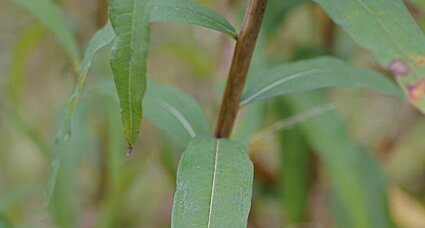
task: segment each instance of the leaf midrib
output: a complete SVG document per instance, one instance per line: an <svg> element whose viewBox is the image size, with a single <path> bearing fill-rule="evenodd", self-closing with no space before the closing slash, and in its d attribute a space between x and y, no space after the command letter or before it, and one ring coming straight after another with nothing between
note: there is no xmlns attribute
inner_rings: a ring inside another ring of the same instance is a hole
<svg viewBox="0 0 425 228"><path fill-rule="evenodd" d="M183 10L187 10L199 16L208 20L211 24L215 24L216 26L220 27L235 39L237 35L235 30L229 30L228 26L218 21L211 17L204 14L202 14L188 7L176 6L170 6L158 4L153 7L154 8L159 10L161 8L169 8L173 9L173 8L178 10L182 9ZM197 7L197 5L193 5L192 3L192 6ZM230 23L229 26L231 26Z"/></svg>
<svg viewBox="0 0 425 228"><path fill-rule="evenodd" d="M273 81L262 87L257 90L256 91L256 92L244 99L240 102L240 105L243 106L254 100L258 97L270 90L284 83L294 80L298 79L300 77L316 72L323 72L323 70L313 69L315 70L309 70L295 73L284 78L278 79L280 80Z"/></svg>
<svg viewBox="0 0 425 228"><path fill-rule="evenodd" d="M216 184L216 180L218 164L218 159L220 147L220 139L217 139L216 144L215 152L214 167L212 184L212 188L211 192L209 208L208 223L207 227L210 228L211 226L212 213L213 207Z"/></svg>
<svg viewBox="0 0 425 228"><path fill-rule="evenodd" d="M164 100L159 100L159 102L164 109L169 113L174 116L186 131L189 135L192 138L196 137L196 133L195 131L188 120L184 117L184 115L180 112L173 106L167 102L163 101Z"/></svg>
<svg viewBox="0 0 425 228"><path fill-rule="evenodd" d="M132 9L131 22L130 43L130 56L128 68L129 72L128 83L128 87L129 105L129 109L130 115L129 119L130 125L130 134L132 137L134 132L133 121L133 109L132 104L133 106L132 92L132 88L131 88L133 73L132 68L132 64L134 56L133 57L134 43L134 36L136 8L136 2L139 0L133 0Z"/></svg>

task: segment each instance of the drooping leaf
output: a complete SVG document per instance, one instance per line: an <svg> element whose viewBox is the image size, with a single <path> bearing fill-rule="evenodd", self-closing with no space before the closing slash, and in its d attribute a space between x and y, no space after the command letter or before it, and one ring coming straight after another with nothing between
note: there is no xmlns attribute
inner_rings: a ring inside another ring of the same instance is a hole
<svg viewBox="0 0 425 228"><path fill-rule="evenodd" d="M333 19L337 23L350 33L351 35L359 44L372 51L381 65L386 68L392 71L395 77L412 104L416 105L423 113L425 110L425 36L415 23L405 6L402 0L375 0L371 1L361 0L343 0L339 1L329 0L313 0L322 6Z"/></svg>
<svg viewBox="0 0 425 228"><path fill-rule="evenodd" d="M177 187L175 195L172 216L172 228L200 227L221 228L243 228L247 227L247 220L251 201L253 174L253 166L244 147L238 143L224 139L218 139L202 137L193 139L183 154L179 165L177 177Z"/></svg>
<svg viewBox="0 0 425 228"><path fill-rule="evenodd" d="M109 21L104 27L96 32L89 42L79 71L79 78L78 83L75 88L73 93L68 100L67 107L67 115L70 122L72 119L72 117L81 95L81 92L87 77L88 71L92 63L94 57L97 52L111 42L115 36L113 29Z"/></svg>
<svg viewBox="0 0 425 228"><path fill-rule="evenodd" d="M142 116L142 102L146 87L146 62L149 39L149 15L151 8L151 0L110 0L109 5L110 21L117 35L110 57L111 66L114 74L114 79L120 101L121 113L125 136L130 149L135 142L139 132Z"/></svg>
<svg viewBox="0 0 425 228"><path fill-rule="evenodd" d="M390 80L381 75L372 71L355 67L335 58L327 57L321 57L315 59L296 62L279 66L268 71L262 77L258 77L258 81L252 81L248 84L241 101L241 105L245 105L252 102L286 94L298 93L321 88L336 86L355 88L364 88L373 89L382 93L398 97L402 99L403 95L399 88Z"/></svg>
<svg viewBox="0 0 425 228"><path fill-rule="evenodd" d="M90 40L87 46L83 59L80 70L80 74L83 74L88 71L91 66L93 59L98 51L107 45L111 42L112 42L115 36L115 33L109 21L108 21L105 26L96 32Z"/></svg>
<svg viewBox="0 0 425 228"><path fill-rule="evenodd" d="M157 85L152 82L149 82L147 92L143 104L145 108L145 116L157 126L177 141L183 145L187 145L192 138L203 135L211 135L211 130L208 119L199 103L191 97L186 95L181 91L173 87L167 86L161 86Z"/></svg>
<svg viewBox="0 0 425 228"><path fill-rule="evenodd" d="M29 10L40 22L44 26L53 33L55 37L58 41L66 50L70 56L77 69L80 61L78 45L69 27L65 21L63 14L61 10L53 1L49 0L11 0L15 2Z"/></svg>
<svg viewBox="0 0 425 228"><path fill-rule="evenodd" d="M235 28L222 16L218 13L213 10L203 7L196 3L189 0L176 0L172 1L168 0L156 0L153 7L151 17L151 22L183 23L199 25L208 28L225 33L235 38L237 35Z"/></svg>
<svg viewBox="0 0 425 228"><path fill-rule="evenodd" d="M329 173L334 191L345 211L346 219L352 225L349 227L363 228L386 227L393 227L393 222L388 212L387 201L387 185L382 171L376 161L371 158L367 151L349 140L345 130L344 125L335 112L327 112L327 113L308 120L301 124L301 128L304 133L324 164ZM309 92L311 93L292 95L287 96L287 100L292 110L296 112L301 112L314 106L327 103L322 93Z"/></svg>

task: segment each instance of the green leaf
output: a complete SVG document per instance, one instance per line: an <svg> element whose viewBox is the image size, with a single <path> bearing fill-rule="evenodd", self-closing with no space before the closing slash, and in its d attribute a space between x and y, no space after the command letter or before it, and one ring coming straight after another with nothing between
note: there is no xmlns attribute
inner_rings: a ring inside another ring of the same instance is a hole
<svg viewBox="0 0 425 228"><path fill-rule="evenodd" d="M183 154L179 165L177 177L177 187L174 199L172 218L172 228L200 227L221 228L243 228L247 227L247 221L250 208L252 191L253 171L253 166L244 147L238 143L223 139L218 139L202 137L193 139Z"/></svg>
<svg viewBox="0 0 425 228"><path fill-rule="evenodd" d="M28 55L38 46L44 35L45 31L41 25L35 24L28 28L19 39L12 51L10 63L10 82L8 87L9 91L14 103L18 106L20 102L26 74L25 70L27 70L25 66Z"/></svg>
<svg viewBox="0 0 425 228"><path fill-rule="evenodd" d="M294 224L303 222L305 218L309 194L310 169L309 165L310 165L309 147L301 132L298 128L290 129L284 131L280 134L281 154L281 168L280 173L283 186L284 206L286 210L287 219L290 225L292 223Z"/></svg>
<svg viewBox="0 0 425 228"><path fill-rule="evenodd" d="M145 108L145 113L143 114L157 126L168 134L177 141L186 146L192 138L202 135L211 135L211 130L208 119L199 103L191 97L185 94L181 91L173 87L167 86L161 86L157 85L152 82L149 82L147 92L143 104Z"/></svg>
<svg viewBox="0 0 425 228"><path fill-rule="evenodd" d="M44 26L53 33L56 38L60 44L64 47L70 56L76 68L78 68L79 62L80 62L78 46L76 41L72 33L64 19L63 13L59 7L55 3L50 0L11 0L14 2L24 7L32 13L40 22Z"/></svg>
<svg viewBox="0 0 425 228"><path fill-rule="evenodd" d="M184 23L198 25L218 31L222 32L236 38L237 34L235 29L225 18L215 11L201 6L196 3L189 0L157 0L152 4L154 4L150 18L152 22Z"/></svg>
<svg viewBox="0 0 425 228"><path fill-rule="evenodd" d="M85 82L87 77L88 71L92 63L93 58L98 51L110 43L114 39L115 35L112 27L109 21L104 27L96 32L89 42L79 71L79 78L78 83L72 95L68 100L67 107L67 116L71 122L73 114L74 113L80 97Z"/></svg>
<svg viewBox="0 0 425 228"><path fill-rule="evenodd" d="M322 6L333 19L337 23L350 33L353 38L362 46L372 51L382 66L392 71L400 85L411 102L425 113L425 36L415 23L401 0L375 0L371 1L361 0L343 0L339 1L331 0L313 0Z"/></svg>
<svg viewBox="0 0 425 228"><path fill-rule="evenodd" d="M368 152L348 139L344 125L335 112L328 112L328 113L312 118L301 124L301 128L308 140L319 156L328 171L335 192L344 207L345 213L353 227L358 228L393 227L393 222L388 212L386 195L387 187L386 181L382 172L376 161L371 158ZM327 103L322 93L307 93L287 96L287 100L292 110L296 112L302 112L318 105Z"/></svg>
<svg viewBox="0 0 425 228"><path fill-rule="evenodd" d="M392 81L379 74L372 71L355 67L335 58L327 57L322 57L314 59L296 62L276 67L265 73L263 77L259 77L258 81L252 81L248 84L241 101L241 105L245 105L252 102L287 94L303 92L316 89L334 86L338 86L354 88L364 88L373 89L385 94L391 95L397 97L402 98L403 94Z"/></svg>
<svg viewBox="0 0 425 228"><path fill-rule="evenodd" d="M109 21L108 21L106 25L95 33L88 43L85 53L81 66L80 71L80 75L81 75L88 71L91 66L93 59L98 51L107 45L111 42L112 42L115 37L115 33Z"/></svg>
<svg viewBox="0 0 425 228"><path fill-rule="evenodd" d="M114 79L120 101L121 113L125 136L131 149L137 138L140 127L142 115L142 102L146 87L146 62L149 39L149 15L151 7L150 0L109 0L109 6L110 20L115 32L117 35L110 57L111 66L114 74Z"/></svg>
<svg viewBox="0 0 425 228"><path fill-rule="evenodd" d="M280 175L281 191L283 195L283 207L285 210L286 225L302 223L305 219L306 211L307 211L311 177L310 149L308 143L299 126L295 126L284 130L279 134L279 142L281 150L280 158L281 156ZM290 118L296 118L291 111L283 97L273 102L276 113L280 118L284 118L287 120Z"/></svg>

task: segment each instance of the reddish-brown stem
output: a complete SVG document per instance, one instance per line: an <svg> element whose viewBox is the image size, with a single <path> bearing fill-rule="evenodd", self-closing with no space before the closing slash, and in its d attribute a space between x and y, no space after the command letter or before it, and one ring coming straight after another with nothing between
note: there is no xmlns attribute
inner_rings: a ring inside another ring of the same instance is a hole
<svg viewBox="0 0 425 228"><path fill-rule="evenodd" d="M249 0L242 28L239 34L235 49L224 95L223 97L215 133L216 137L221 138L228 138L230 137L239 108L239 104L242 92L245 84L246 78L258 35L260 30L263 17L268 0Z"/></svg>

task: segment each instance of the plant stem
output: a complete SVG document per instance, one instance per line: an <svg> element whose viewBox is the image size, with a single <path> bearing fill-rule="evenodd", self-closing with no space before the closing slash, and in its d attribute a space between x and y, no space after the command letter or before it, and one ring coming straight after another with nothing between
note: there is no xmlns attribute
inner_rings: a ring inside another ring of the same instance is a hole
<svg viewBox="0 0 425 228"><path fill-rule="evenodd" d="M251 60L256 43L257 38L260 31L262 21L268 0L249 0L243 23L242 29L239 34L234 53L228 79L221 106L216 128L215 134L217 138L228 138L230 137L239 108L240 99L242 94Z"/></svg>

